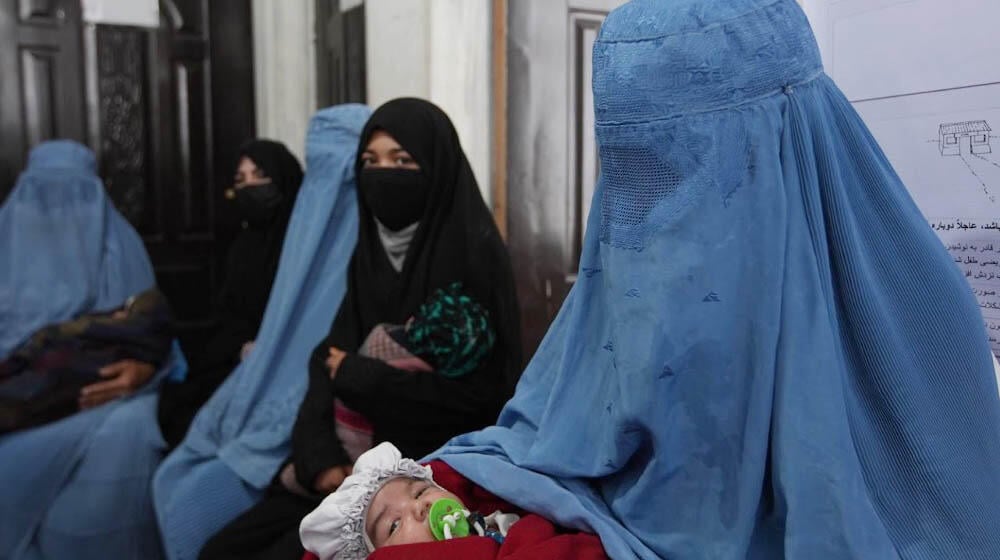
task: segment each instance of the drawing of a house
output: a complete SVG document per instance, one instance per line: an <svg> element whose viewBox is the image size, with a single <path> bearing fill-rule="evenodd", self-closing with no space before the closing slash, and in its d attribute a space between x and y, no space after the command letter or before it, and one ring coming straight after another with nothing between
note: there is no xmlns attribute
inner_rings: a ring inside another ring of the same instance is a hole
<svg viewBox="0 0 1000 560"><path fill-rule="evenodd" d="M990 138L991 128L985 120L976 120L956 123L941 124L939 128L939 140L941 155L946 156L960 156L963 152L963 146L966 146L966 153L977 154L985 154L992 153Z"/></svg>

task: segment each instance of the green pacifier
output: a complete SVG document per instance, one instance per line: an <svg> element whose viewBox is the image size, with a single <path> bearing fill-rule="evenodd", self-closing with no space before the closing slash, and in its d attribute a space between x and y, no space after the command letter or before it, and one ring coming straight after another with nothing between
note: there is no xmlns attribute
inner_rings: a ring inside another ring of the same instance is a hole
<svg viewBox="0 0 1000 560"><path fill-rule="evenodd" d="M456 500L449 498L436 500L431 507L428 515L430 528L436 540L440 541L454 538L467 537L470 533L470 528L467 518L467 511L463 504Z"/></svg>

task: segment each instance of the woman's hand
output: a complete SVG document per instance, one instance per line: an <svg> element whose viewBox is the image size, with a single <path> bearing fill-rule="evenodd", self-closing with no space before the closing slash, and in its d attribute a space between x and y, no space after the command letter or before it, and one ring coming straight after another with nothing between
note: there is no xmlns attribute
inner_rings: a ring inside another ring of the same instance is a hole
<svg viewBox="0 0 1000 560"><path fill-rule="evenodd" d="M326 470L319 474L314 483L314 487L317 492L323 495L331 493L337 489L342 484L346 477L353 473L353 468L350 466L337 466Z"/></svg>
<svg viewBox="0 0 1000 560"><path fill-rule="evenodd" d="M131 394L148 382L157 369L151 364L134 360L128 359L113 363L102 368L98 372L101 377L108 380L85 386L80 392L79 405L81 409L92 408Z"/></svg>
<svg viewBox="0 0 1000 560"><path fill-rule="evenodd" d="M329 356L325 363L330 371L330 378L334 379L340 366L347 354L334 346L329 349Z"/></svg>
<svg viewBox="0 0 1000 560"><path fill-rule="evenodd" d="M296 477L294 465L293 463L288 463L280 472L279 478L285 489L294 494L306 497L312 496L312 492L309 490L301 486Z"/></svg>
<svg viewBox="0 0 1000 560"><path fill-rule="evenodd" d="M252 351L255 345L255 341L251 340L252 341L245 342L242 346L240 352L240 362L245 361Z"/></svg>

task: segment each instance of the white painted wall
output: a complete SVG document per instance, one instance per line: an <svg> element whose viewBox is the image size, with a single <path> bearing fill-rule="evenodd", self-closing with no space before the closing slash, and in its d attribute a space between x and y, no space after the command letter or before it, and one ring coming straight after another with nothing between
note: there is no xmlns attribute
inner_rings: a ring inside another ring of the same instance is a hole
<svg viewBox="0 0 1000 560"><path fill-rule="evenodd" d="M428 98L430 94L430 0L367 0L365 4L366 66L368 101L374 108L393 98L405 96Z"/></svg>
<svg viewBox="0 0 1000 560"><path fill-rule="evenodd" d="M365 0L367 85L369 103L374 107L396 97L411 96L426 98L437 104L451 117L485 200L490 204L491 154L491 0Z"/></svg>
<svg viewBox="0 0 1000 560"><path fill-rule="evenodd" d="M258 136L283 142L304 163L304 144L308 121L317 109L316 88L315 3L284 0L252 0L253 19L256 120Z"/></svg>
<svg viewBox="0 0 1000 560"><path fill-rule="evenodd" d="M492 151L491 118L491 0L431 0L430 73L430 99L446 111L454 123L487 205L491 207L491 155Z"/></svg>

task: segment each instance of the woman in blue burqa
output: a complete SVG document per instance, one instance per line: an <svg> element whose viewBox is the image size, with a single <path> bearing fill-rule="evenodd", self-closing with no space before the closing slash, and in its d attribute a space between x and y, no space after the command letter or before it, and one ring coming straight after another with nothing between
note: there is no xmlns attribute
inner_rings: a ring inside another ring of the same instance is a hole
<svg viewBox="0 0 1000 560"><path fill-rule="evenodd" d="M157 370L152 365L130 361L111 364L109 384L129 380L115 392L116 399L80 397L81 411L54 422L0 437L0 559L62 558L157 557L159 545L148 489L150 478L161 457L162 444L156 424L156 389L163 377L184 375L184 360L176 348ZM40 328L88 314L120 308L129 298L154 287L153 270L140 237L113 206L96 171L95 157L89 149L72 141L45 142L31 151L28 165L0 211L0 360Z"/></svg>
<svg viewBox="0 0 1000 560"><path fill-rule="evenodd" d="M306 142L306 172L285 237L277 272L254 348L198 412L181 444L163 461L153 480L153 500L167 558L194 559L208 538L257 501L290 452L291 429L307 386L307 364L312 350L336 314L345 291L348 264L357 241L357 205L353 167L359 136L370 112L362 105L344 105L321 110L310 121Z"/></svg>
<svg viewBox="0 0 1000 560"><path fill-rule="evenodd" d="M613 559L820 558L1000 559L1000 406L982 317L971 291L865 126L824 70L806 18L794 0L635 0L609 15L594 46L593 79L600 174L577 282L495 426L456 438L434 455L498 496L564 525L596 532Z"/></svg>

